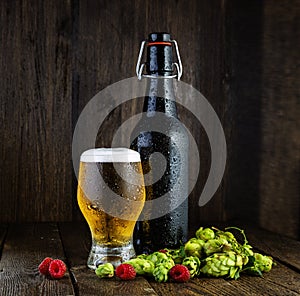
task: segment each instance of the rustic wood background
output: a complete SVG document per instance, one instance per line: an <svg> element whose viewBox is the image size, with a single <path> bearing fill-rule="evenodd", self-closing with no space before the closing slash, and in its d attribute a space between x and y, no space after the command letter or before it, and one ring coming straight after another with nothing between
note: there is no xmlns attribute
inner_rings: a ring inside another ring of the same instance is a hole
<svg viewBox="0 0 300 296"><path fill-rule="evenodd" d="M72 133L79 115L88 101L99 91L114 82L133 76L140 43L151 31L169 31L179 44L184 68L183 80L200 90L214 107L224 127L228 148L226 172L221 185L214 197L206 206L199 208L197 203L208 173L210 164L210 152L206 136L200 124L189 117L185 110L179 108L180 118L188 127L201 147L201 172L195 189L190 196L190 226L192 230L202 223L213 221L228 221L237 219L260 225L264 228L296 238L300 237L300 134L300 58L300 1L251 0L151 1L92 0L18 1L0 0L0 101L0 150L1 160L0 183L0 222L49 221L70 221L79 217L76 201L76 179L72 169L71 151ZM115 127L141 107L136 101L132 106L127 105L113 113L109 118ZM109 145L110 131L105 131L99 141L99 145Z"/></svg>

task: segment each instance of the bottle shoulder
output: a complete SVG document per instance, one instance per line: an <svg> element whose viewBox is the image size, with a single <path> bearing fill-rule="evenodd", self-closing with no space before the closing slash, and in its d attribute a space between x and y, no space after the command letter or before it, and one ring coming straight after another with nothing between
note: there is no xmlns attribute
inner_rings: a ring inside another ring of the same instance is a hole
<svg viewBox="0 0 300 296"><path fill-rule="evenodd" d="M179 118L165 113L159 112L144 112L133 130L133 131L146 132L157 131L175 134L180 133L187 134L187 130L184 125L180 120Z"/></svg>
<svg viewBox="0 0 300 296"><path fill-rule="evenodd" d="M181 122L177 120L170 120L167 125L160 122L156 122L156 124L153 124L153 117L152 120L146 119L139 122L134 129L131 135L131 143L136 147L152 147L159 150L162 147L170 147L175 144L188 152L189 138L187 130Z"/></svg>

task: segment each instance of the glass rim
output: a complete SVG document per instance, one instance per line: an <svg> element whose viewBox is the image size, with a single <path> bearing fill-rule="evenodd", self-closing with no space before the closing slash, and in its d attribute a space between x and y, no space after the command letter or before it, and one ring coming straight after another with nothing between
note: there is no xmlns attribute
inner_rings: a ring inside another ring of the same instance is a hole
<svg viewBox="0 0 300 296"><path fill-rule="evenodd" d="M82 153L80 157L80 162L141 162L140 155L137 151L128 148L122 147L114 147L112 148L95 148L87 150Z"/></svg>

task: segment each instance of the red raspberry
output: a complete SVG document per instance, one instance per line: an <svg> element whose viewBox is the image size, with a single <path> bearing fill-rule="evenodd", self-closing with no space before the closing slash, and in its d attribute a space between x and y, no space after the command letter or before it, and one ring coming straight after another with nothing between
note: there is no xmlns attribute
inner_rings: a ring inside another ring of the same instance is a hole
<svg viewBox="0 0 300 296"><path fill-rule="evenodd" d="M49 266L49 273L51 277L55 279L59 279L63 277L66 271L66 266L65 264L62 260L56 259L52 261Z"/></svg>
<svg viewBox="0 0 300 296"><path fill-rule="evenodd" d="M49 275L49 267L50 263L54 260L52 258L48 257L46 257L40 264L38 268L40 273L43 275Z"/></svg>
<svg viewBox="0 0 300 296"><path fill-rule="evenodd" d="M125 264L121 264L116 268L115 272L116 276L123 280L130 280L135 278L136 274L136 272L133 266L129 264L123 263Z"/></svg>
<svg viewBox="0 0 300 296"><path fill-rule="evenodd" d="M172 279L173 279L178 282L185 282L189 280L190 278L190 273L187 267L183 265L177 264L171 268L169 272Z"/></svg>

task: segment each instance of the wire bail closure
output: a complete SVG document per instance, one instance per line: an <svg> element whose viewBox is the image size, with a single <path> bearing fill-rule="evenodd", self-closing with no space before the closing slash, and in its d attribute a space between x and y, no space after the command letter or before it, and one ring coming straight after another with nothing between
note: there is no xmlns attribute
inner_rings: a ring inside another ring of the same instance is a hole
<svg viewBox="0 0 300 296"><path fill-rule="evenodd" d="M175 66L177 71L177 76L176 74L171 76L159 76L149 75L143 74L143 70L145 65L145 63L141 63L141 61L146 43L148 43L146 40L142 41L140 48L137 62L136 67L136 74L139 80L141 80L143 75L143 77L158 78L173 78L177 77L178 81L180 80L183 72L183 69L178 46L176 40L170 40L171 43L174 43L176 53L178 62L171 64Z"/></svg>

